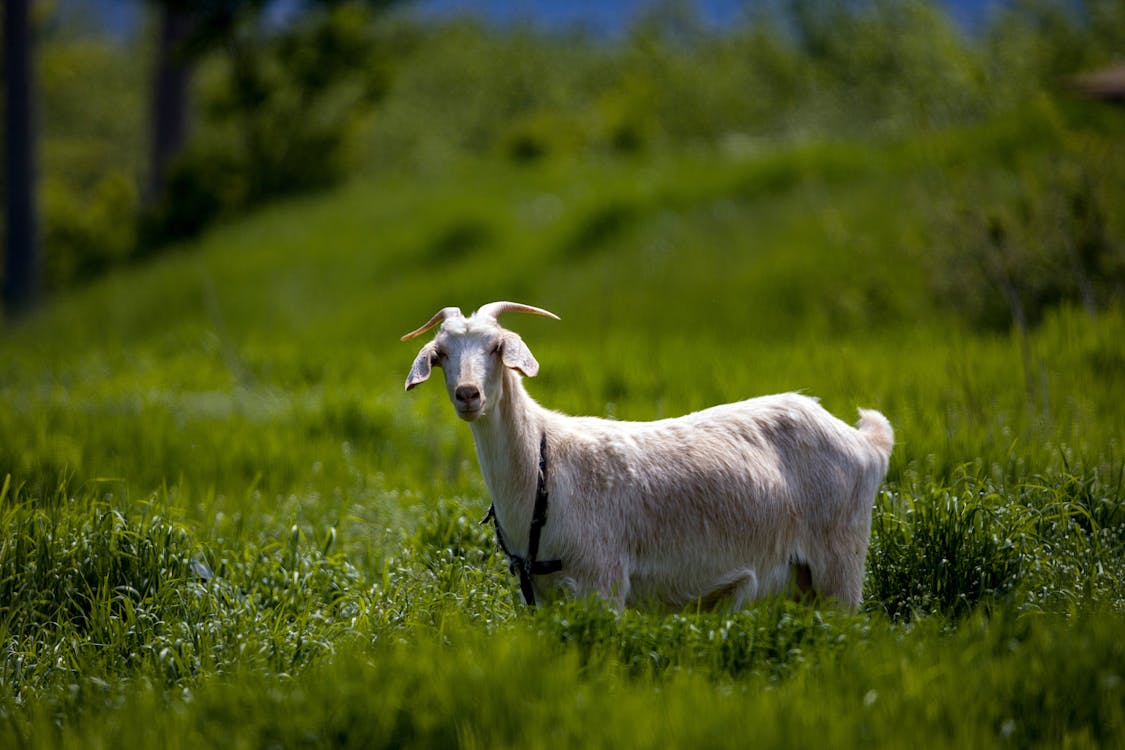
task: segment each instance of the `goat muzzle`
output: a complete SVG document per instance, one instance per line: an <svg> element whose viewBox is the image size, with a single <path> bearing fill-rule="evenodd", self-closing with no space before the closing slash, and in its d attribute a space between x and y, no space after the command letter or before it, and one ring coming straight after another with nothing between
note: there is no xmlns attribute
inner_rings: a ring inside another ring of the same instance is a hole
<svg viewBox="0 0 1125 750"><path fill-rule="evenodd" d="M463 384L456 387L454 394L454 402L458 415L467 421L473 421L482 412L482 395L478 386L469 384Z"/></svg>

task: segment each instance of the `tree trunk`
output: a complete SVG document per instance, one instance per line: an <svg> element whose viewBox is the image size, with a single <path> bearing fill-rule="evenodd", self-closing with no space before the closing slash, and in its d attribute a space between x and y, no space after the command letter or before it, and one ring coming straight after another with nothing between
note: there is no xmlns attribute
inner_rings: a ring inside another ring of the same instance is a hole
<svg viewBox="0 0 1125 750"><path fill-rule="evenodd" d="M191 16L189 10L177 3L161 4L157 60L152 95L150 172L145 199L151 203L161 197L170 162L184 144L187 134L187 109L190 80L190 69L183 46L191 31Z"/></svg>
<svg viewBox="0 0 1125 750"><path fill-rule="evenodd" d="M29 16L29 0L5 0L4 38L5 104L5 206L6 228L2 297L5 311L9 316L17 316L29 310L38 298L40 267L37 247L33 113L32 90L33 72L31 48L32 38Z"/></svg>

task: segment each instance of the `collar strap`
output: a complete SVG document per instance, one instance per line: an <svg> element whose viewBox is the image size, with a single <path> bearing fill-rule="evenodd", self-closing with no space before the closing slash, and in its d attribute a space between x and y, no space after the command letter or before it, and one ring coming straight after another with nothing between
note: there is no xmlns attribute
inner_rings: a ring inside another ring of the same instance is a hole
<svg viewBox="0 0 1125 750"><path fill-rule="evenodd" d="M547 520L548 494L546 487L547 471L546 448L546 437L544 432L541 436L539 466L537 478L535 500L528 538L528 550L526 558L514 553L507 546L493 502L481 524L494 523L498 545L509 560L509 566L511 573L519 575L521 591L527 605L534 607L536 603L532 583L532 576L549 574L558 572L563 568L561 559L537 561L541 532Z"/></svg>

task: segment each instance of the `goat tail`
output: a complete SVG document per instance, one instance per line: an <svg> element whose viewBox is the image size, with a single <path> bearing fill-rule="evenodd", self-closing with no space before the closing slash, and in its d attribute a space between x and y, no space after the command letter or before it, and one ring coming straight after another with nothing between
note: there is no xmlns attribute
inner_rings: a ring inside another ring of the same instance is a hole
<svg viewBox="0 0 1125 750"><path fill-rule="evenodd" d="M860 419L857 425L857 429L873 447L885 456L889 457L894 445L894 432L887 418L880 411L859 408Z"/></svg>

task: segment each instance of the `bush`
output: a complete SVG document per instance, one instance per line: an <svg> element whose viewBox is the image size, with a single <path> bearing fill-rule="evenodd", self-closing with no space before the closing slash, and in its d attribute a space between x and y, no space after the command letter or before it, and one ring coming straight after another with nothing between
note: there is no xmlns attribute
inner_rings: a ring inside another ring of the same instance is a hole
<svg viewBox="0 0 1125 750"><path fill-rule="evenodd" d="M1017 167L1016 173L1005 178L971 176L958 192L961 201L939 218L934 251L934 290L938 297L975 326L993 329L1013 327L1023 332L1039 323L1047 311L1062 304L1082 305L1091 315L1122 299L1125 288L1125 248L1109 227L1110 184L1097 165L1084 155L1073 151L1064 158L1031 162Z"/></svg>
<svg viewBox="0 0 1125 750"><path fill-rule="evenodd" d="M144 72L136 63L139 45L114 43L68 27L64 21L58 21L42 31L43 36L37 50L38 167L40 171L39 200L44 286L50 289L62 288L105 272L130 258L136 246L136 217L139 199L136 178L142 164Z"/></svg>
<svg viewBox="0 0 1125 750"><path fill-rule="evenodd" d="M209 223L274 198L322 188L340 180L362 163L362 146L375 103L381 99L387 87L389 71L370 10L358 2L335 4L325 12L312 12L311 18L274 34L256 31L236 35L231 43L203 63L198 93L202 118L199 133L173 164L161 200L145 218L146 236L150 244L193 235Z"/></svg>
<svg viewBox="0 0 1125 750"><path fill-rule="evenodd" d="M138 203L135 183L125 174L114 171L99 179L89 196L83 196L70 184L58 177L50 177L44 180L42 187L46 285L50 288L65 287L77 281L97 275L128 260L135 250L137 237L135 219Z"/></svg>

